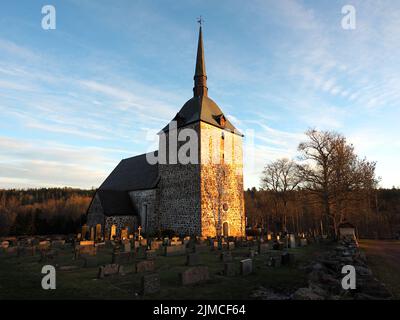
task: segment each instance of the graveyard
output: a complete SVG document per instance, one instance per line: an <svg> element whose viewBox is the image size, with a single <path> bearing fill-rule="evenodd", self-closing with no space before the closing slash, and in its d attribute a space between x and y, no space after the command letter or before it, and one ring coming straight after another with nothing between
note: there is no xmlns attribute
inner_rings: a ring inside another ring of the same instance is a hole
<svg viewBox="0 0 400 320"><path fill-rule="evenodd" d="M335 280L332 272L322 273L319 279L315 279L316 274L321 274L321 262L326 266L342 262L349 263L354 256L353 264L357 264L364 253L350 243L339 246L337 242L321 239L308 239L290 236L285 240L276 240L250 237L225 239L175 238L169 239L133 239L97 241L70 239L37 238L33 237L21 239L13 238L3 239L0 257L0 299L126 299L131 300L152 299L178 299L182 300L199 299L258 299L277 300L298 299L302 300L343 299L359 299L371 297L386 299L392 298L379 282L373 287L364 289L367 293L352 296L340 290L340 280ZM43 265L53 265L56 270L57 290L43 290L41 286L43 276L41 272ZM319 258L321 253L340 252L338 262L331 257ZM360 265L360 277L369 276L370 270ZM329 287L337 285L337 291L328 293Z"/></svg>

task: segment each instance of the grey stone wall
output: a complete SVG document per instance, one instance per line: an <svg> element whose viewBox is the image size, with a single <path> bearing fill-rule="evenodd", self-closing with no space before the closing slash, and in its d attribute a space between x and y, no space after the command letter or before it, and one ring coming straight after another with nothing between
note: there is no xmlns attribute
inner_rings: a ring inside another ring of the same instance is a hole
<svg viewBox="0 0 400 320"><path fill-rule="evenodd" d="M200 198L200 164L170 164L168 157L168 147L166 151L167 157L167 164L160 164L159 167L160 180L159 185L159 216L161 229L171 229L180 234L187 235L201 235ZM186 128L190 127L198 132L199 128L199 123L186 126ZM184 128L178 128L178 135L180 131ZM161 144L159 150L163 150ZM168 138L170 133L167 133L167 140ZM183 144L185 142L181 142L178 146Z"/></svg>
<svg viewBox="0 0 400 320"><path fill-rule="evenodd" d="M128 193L130 197L138 215L137 223L141 226L144 233L148 234L155 233L158 229L158 221L156 213L156 197L157 189L149 189L151 190L146 190L132 191ZM144 206L147 206L147 225L144 219Z"/></svg>

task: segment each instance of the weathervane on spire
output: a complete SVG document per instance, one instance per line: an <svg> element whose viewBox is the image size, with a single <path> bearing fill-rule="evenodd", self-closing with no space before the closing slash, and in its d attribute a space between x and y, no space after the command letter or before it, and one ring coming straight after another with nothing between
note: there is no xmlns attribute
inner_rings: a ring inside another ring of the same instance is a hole
<svg viewBox="0 0 400 320"><path fill-rule="evenodd" d="M204 20L201 15L200 16L197 20L197 22L198 22L201 27L202 25L204 21Z"/></svg>

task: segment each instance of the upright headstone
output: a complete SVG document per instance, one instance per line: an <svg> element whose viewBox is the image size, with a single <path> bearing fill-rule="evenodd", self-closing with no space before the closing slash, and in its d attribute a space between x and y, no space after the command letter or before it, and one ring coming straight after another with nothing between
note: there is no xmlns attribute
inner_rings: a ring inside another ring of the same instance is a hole
<svg viewBox="0 0 400 320"><path fill-rule="evenodd" d="M145 260L143 261L137 262L135 267L136 273L151 272L153 272L155 269L155 265L154 260Z"/></svg>
<svg viewBox="0 0 400 320"><path fill-rule="evenodd" d="M143 295L156 293L160 291L160 277L158 273L154 273L150 274L147 274L142 276L141 281L141 292Z"/></svg>
<svg viewBox="0 0 400 320"><path fill-rule="evenodd" d="M204 266L195 266L197 267L192 267L186 270L181 273L181 281L182 285L190 285L209 280L209 272L208 267Z"/></svg>
<svg viewBox="0 0 400 320"><path fill-rule="evenodd" d="M289 234L289 247L292 248L296 248L296 239L295 234Z"/></svg>
<svg viewBox="0 0 400 320"><path fill-rule="evenodd" d="M253 271L253 263L252 259L245 259L240 261L241 269L241 274L243 275L247 275L252 273Z"/></svg>

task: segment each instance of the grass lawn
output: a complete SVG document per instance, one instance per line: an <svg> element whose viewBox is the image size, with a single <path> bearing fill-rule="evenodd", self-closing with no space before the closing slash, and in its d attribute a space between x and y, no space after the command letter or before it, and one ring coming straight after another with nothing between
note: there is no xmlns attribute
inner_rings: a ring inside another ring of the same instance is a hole
<svg viewBox="0 0 400 320"><path fill-rule="evenodd" d="M7 256L3 252L0 256L0 299L159 299L248 299L251 291L260 285L272 288L281 292L292 292L297 288L306 285L305 273L296 266L275 268L266 267L266 255L256 256L254 260L254 273L248 276L224 277L220 273L223 269L223 264L219 259L219 252L211 251L200 254L202 264L209 266L210 278L208 282L192 286L183 287L179 280L179 273L187 268L185 264L186 256L170 257L158 256L156 260L156 268L160 275L161 283L161 292L143 297L134 294L140 290L141 274L134 273L134 261L124 266L125 276L115 276L102 279L96 279L98 268L81 268L70 271L57 270L56 279L57 290L42 290L41 285L41 269L43 265L52 263L39 263L39 255L28 257L15 257ZM311 245L303 248L290 249L296 256L297 265L307 262L324 247L316 245ZM73 265L81 262L73 260L73 253L71 248L59 250L58 265ZM99 264L111 263L111 249L101 249L97 255ZM249 249L245 248L234 249L233 255L239 273L239 261L245 257Z"/></svg>

